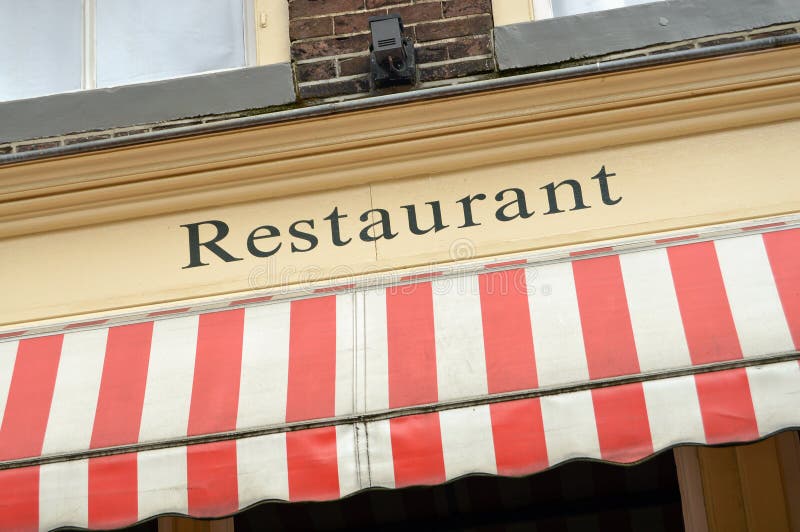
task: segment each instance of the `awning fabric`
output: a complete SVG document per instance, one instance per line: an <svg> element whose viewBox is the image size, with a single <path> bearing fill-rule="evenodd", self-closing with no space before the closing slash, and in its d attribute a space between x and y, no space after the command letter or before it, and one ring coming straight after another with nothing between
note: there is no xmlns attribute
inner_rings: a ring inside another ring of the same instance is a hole
<svg viewBox="0 0 800 532"><path fill-rule="evenodd" d="M473 473L522 476L579 457L629 463L681 443L712 444L751 441L800 424L800 229L782 225L702 241L696 235L634 251L604 248L563 260L489 265L483 272L459 276L437 275L403 284L349 290L311 297L99 327L65 327L58 333L0 341L0 530L31 530L69 526L104 528L121 526L167 512L202 517L225 516L263 500L332 500L367 488L435 484Z"/></svg>

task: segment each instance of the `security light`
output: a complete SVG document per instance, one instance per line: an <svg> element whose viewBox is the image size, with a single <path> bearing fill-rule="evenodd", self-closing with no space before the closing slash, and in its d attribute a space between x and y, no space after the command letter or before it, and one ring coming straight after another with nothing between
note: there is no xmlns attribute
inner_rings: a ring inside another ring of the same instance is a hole
<svg viewBox="0 0 800 532"><path fill-rule="evenodd" d="M393 85L414 83L416 69L415 52L412 40L403 34L403 24L400 15L391 15L370 17L369 21L372 38L372 42L370 46L371 56L371 81L374 87L378 88Z"/></svg>

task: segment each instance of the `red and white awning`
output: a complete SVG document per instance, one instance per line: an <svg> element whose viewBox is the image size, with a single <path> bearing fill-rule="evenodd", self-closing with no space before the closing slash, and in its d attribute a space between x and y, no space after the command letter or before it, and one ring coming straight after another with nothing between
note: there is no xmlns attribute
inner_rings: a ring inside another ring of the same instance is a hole
<svg viewBox="0 0 800 532"><path fill-rule="evenodd" d="M606 249L565 260L489 267L484 272L317 296L97 328L76 328L53 334L0 341L0 529L29 530L69 526L104 528L122 526L166 512L206 517L227 515L263 500L332 500L367 488L439 483L471 473L518 475L532 473L576 457L630 463L677 444L751 441L800 423L800 229L782 226L705 241L662 242L651 249L624 252Z"/></svg>

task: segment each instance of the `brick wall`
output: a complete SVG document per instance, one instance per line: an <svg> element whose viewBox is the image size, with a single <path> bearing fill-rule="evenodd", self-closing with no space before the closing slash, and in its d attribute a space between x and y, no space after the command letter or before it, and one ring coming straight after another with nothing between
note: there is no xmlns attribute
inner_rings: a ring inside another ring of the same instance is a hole
<svg viewBox="0 0 800 532"><path fill-rule="evenodd" d="M290 0L290 28L291 50L300 97L304 99L327 98L362 94L369 92L369 50L370 38L368 18L375 15L398 14L402 17L406 32L414 40L417 51L418 87L453 79L489 73L494 70L491 31L492 27L491 0Z"/></svg>

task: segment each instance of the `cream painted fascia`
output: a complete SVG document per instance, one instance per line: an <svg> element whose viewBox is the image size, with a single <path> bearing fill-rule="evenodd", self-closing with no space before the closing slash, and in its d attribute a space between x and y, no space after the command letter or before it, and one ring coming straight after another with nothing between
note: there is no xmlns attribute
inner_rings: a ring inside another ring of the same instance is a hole
<svg viewBox="0 0 800 532"><path fill-rule="evenodd" d="M258 65L266 65L290 61L289 15L288 0L254 0L254 16L256 39L256 60Z"/></svg>
<svg viewBox="0 0 800 532"><path fill-rule="evenodd" d="M492 0L492 7L494 23L495 26L501 26L524 22L528 22L533 20L532 0Z"/></svg>
<svg viewBox="0 0 800 532"><path fill-rule="evenodd" d="M0 238L278 197L317 192L505 162L566 154L601 148L786 120L800 116L800 46L734 56L430 100L100 151L0 166Z"/></svg>

